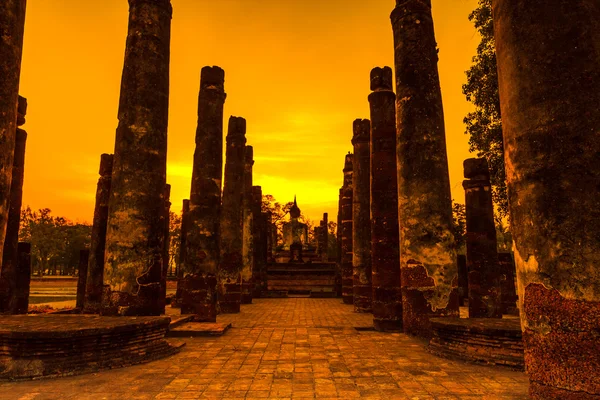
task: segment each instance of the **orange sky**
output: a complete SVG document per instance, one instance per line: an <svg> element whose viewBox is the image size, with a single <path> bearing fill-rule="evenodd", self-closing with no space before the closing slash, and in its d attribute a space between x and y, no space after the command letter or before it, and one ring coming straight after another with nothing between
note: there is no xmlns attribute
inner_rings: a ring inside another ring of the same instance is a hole
<svg viewBox="0 0 600 400"><path fill-rule="evenodd" d="M324 211L335 221L344 156L351 149L352 123L355 118L369 118L369 72L375 66L393 66L393 40L389 15L395 4L393 0L173 0L167 181L172 185L172 211L180 212L182 199L189 197L200 69L207 64L224 68L226 93L224 132L229 114L247 118L247 143L255 147L254 183L283 203L291 201L297 193L299 206L308 217L318 221ZM27 10L20 94L29 99L27 121L24 127L28 132L23 204L35 208L50 207L54 213L75 220L92 222L100 153L113 153L120 84L128 19L127 0L29 0ZM478 0L432 0L440 60L439 66L445 113L450 173L453 199L463 202L462 161L470 156L462 119L471 108L460 90L479 39L467 16Z"/></svg>

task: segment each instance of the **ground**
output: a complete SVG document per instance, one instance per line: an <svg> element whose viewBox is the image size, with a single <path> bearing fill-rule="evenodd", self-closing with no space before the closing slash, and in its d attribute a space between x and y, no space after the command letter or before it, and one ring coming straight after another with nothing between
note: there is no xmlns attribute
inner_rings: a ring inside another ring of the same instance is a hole
<svg viewBox="0 0 600 400"><path fill-rule="evenodd" d="M371 326L372 315L354 313L352 306L342 304L340 299L289 298L285 299L255 299L253 305L243 305L241 314L218 316L218 322L231 322L233 326L224 336L212 338L192 338L183 340L186 344L180 353L169 358L137 366L72 377L0 384L0 399L194 399L203 398L226 399L297 399L306 398L329 399L493 399L527 399L528 381L525 373L446 360L427 353L423 342L401 334L380 333L363 329Z"/></svg>

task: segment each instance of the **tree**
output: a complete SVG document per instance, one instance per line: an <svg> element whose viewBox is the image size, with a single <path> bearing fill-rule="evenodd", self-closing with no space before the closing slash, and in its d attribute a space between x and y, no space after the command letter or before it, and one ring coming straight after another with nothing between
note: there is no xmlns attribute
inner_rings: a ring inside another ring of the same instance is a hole
<svg viewBox="0 0 600 400"><path fill-rule="evenodd" d="M277 243L281 244L283 241L283 225L285 222L285 218L293 205L293 202L289 202L283 205L276 201L276 199L271 194L267 194L262 196L261 212L270 212L272 216L271 222L276 226L277 230Z"/></svg>
<svg viewBox="0 0 600 400"><path fill-rule="evenodd" d="M168 274L171 275L181 268L181 261L179 257L181 241L181 224L182 216L170 211L169 228L169 259Z"/></svg>
<svg viewBox="0 0 600 400"><path fill-rule="evenodd" d="M459 254L466 254L466 248L465 250L466 242L466 208L464 204L457 203L453 202L453 233L455 238L455 242L456 248Z"/></svg>
<svg viewBox="0 0 600 400"><path fill-rule="evenodd" d="M503 143L502 131L495 46L491 6L491 0L478 0L478 7L469 15L469 19L475 26L481 37L481 41L477 49L477 54L473 58L473 64L467 72L467 83L463 85L463 92L468 100L474 104L475 111L468 113L464 120L466 127L466 133L470 136L469 140L470 150L476 152L478 157L485 157L489 165L491 177L493 199L497 207L498 214L502 217L508 216L508 203L505 174Z"/></svg>

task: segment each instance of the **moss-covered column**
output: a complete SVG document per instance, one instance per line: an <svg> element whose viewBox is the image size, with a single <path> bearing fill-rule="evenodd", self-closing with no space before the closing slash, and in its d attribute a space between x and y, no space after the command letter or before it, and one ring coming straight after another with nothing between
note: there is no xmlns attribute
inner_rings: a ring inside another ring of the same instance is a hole
<svg viewBox="0 0 600 400"><path fill-rule="evenodd" d="M454 239L452 231L452 205L446 148L442 100L437 65L438 57L433 24L430 0L397 0L391 18L394 35L397 111L398 207L399 213L403 310L404 332L429 339L431 332L429 318L436 316L458 316L458 277Z"/></svg>
<svg viewBox="0 0 600 400"><path fill-rule="evenodd" d="M225 313L239 313L241 300L241 272L243 267L242 250L242 206L243 198L246 122L244 118L231 116L229 120L228 131L226 139L226 156L221 223L221 257L218 278L218 289L220 312Z"/></svg>
<svg viewBox="0 0 600 400"><path fill-rule="evenodd" d="M17 113L19 85L21 66L26 4L26 0L1 0L0 5L0 144L0 254L3 254L3 249L8 221L13 162L15 147L15 140L17 129ZM0 264L0 274L3 269Z"/></svg>
<svg viewBox="0 0 600 400"><path fill-rule="evenodd" d="M103 314L136 315L159 315L161 311L161 277L163 265L163 248L164 232L163 225L164 189L166 182L166 163L169 90L170 35L172 8L169 0L129 0L129 22L118 115L119 122L116 135L106 240L104 281L110 288L103 300Z"/></svg>
<svg viewBox="0 0 600 400"><path fill-rule="evenodd" d="M76 306L80 311L83 310L85 301L85 292L86 284L88 273L88 266L89 262L90 250L88 249L81 249L79 254L78 271L78 277L76 297Z"/></svg>
<svg viewBox="0 0 600 400"><path fill-rule="evenodd" d="M243 184L242 221L243 226L242 249L243 264L242 271L242 295L241 300L242 304L252 304L253 288L254 250L254 226L255 222L252 210L253 199L252 194L252 167L254 163L253 156L253 146L245 146L244 161L244 180Z"/></svg>
<svg viewBox="0 0 600 400"><path fill-rule="evenodd" d="M371 276L371 229L370 206L370 123L368 119L356 119L353 124L353 137L352 142L354 146L353 181L353 273L354 311L359 312L371 312L372 293Z"/></svg>
<svg viewBox="0 0 600 400"><path fill-rule="evenodd" d="M225 72L218 66L204 66L201 71L198 105L198 122L195 140L195 147L189 208L189 213L184 206L183 229L187 232L182 243L182 253L184 260L181 266L182 272L178 285L180 293L182 314L195 314L195 320L202 322L215 322L217 313L217 273L220 256L219 250L223 161L223 109L226 96L224 89Z"/></svg>
<svg viewBox="0 0 600 400"><path fill-rule="evenodd" d="M99 313L101 308L104 279L104 262L107 226L108 214L108 206L111 188L113 158L113 154L102 154L101 156L99 173L100 175L97 185L94 213L91 237L89 260L87 274L84 308L84 312L89 313Z"/></svg>
<svg viewBox="0 0 600 400"><path fill-rule="evenodd" d="M353 171L353 154L349 153L345 157L345 162L343 171L344 175L341 203L341 227L342 231L341 244L341 260L342 298L344 304L353 304L353 269L352 265L353 251L352 245L353 237L353 217L352 213L353 193L352 181Z"/></svg>
<svg viewBox="0 0 600 400"><path fill-rule="evenodd" d="M371 93L369 97L371 121L370 162L371 190L370 194L371 208L371 239L372 285L373 289L372 308L375 329L379 331L402 331L402 300L400 283L398 211L398 196L396 176L396 152L395 97L392 87L392 71L390 67L376 68L371 71Z"/></svg>
<svg viewBox="0 0 600 400"><path fill-rule="evenodd" d="M526 369L530 380L530 396L535 399L600 399L600 106L600 3L596 0L492 0L508 191L521 312Z"/></svg>
<svg viewBox="0 0 600 400"><path fill-rule="evenodd" d="M267 290L266 273L267 256L266 245L266 237L267 231L266 218L266 214L261 212L262 196L262 190L261 186L252 186L252 198L253 232L253 268L252 272L253 286L253 297L257 298L260 297L262 292Z"/></svg>
<svg viewBox="0 0 600 400"><path fill-rule="evenodd" d="M469 318L502 318L501 293L500 281L501 273L499 269L496 232L489 171L487 162L485 158L471 158L464 161L464 175L467 179L462 182L465 190L466 224L466 250L468 277Z"/></svg>
<svg viewBox="0 0 600 400"><path fill-rule="evenodd" d="M2 265L0 275L0 312L5 311L12 313L16 313L16 309L18 270L18 239L20 224L24 177L24 169L27 132L21 129L17 128L14 151L8 215L4 247L2 255ZM25 122L25 118L27 107L27 100L19 95L17 125L22 126Z"/></svg>

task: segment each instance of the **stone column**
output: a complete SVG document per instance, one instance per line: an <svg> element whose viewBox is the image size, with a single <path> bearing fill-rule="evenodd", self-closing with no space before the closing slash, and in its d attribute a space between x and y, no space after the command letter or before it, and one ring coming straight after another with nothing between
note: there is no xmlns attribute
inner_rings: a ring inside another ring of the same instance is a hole
<svg viewBox="0 0 600 400"><path fill-rule="evenodd" d="M370 121L358 119L353 122L353 131L354 135L352 141L354 148L353 179L353 270L354 312L371 312L372 293L371 276L371 229L370 206L370 132Z"/></svg>
<svg viewBox="0 0 600 400"><path fill-rule="evenodd" d="M164 189L166 182L166 164L169 87L170 31L172 8L169 0L129 0L129 23L118 115L119 122L116 135L106 240L104 281L110 288L103 302L103 315L161 315L161 277L163 266L163 251L164 229L163 225Z"/></svg>
<svg viewBox="0 0 600 400"><path fill-rule="evenodd" d="M107 226L108 214L108 205L111 189L113 158L113 154L102 154L101 156L99 173L100 177L97 184L97 188L92 229L89 260L88 267L88 275L86 281L86 289L84 305L84 312L89 313L99 313L101 308L104 279L104 262Z"/></svg>
<svg viewBox="0 0 600 400"><path fill-rule="evenodd" d="M266 213L261 213L262 195L262 190L261 186L252 186L252 211L254 224L253 225L253 251L254 255L253 274L253 297L260 297L262 292L266 290L266 271L267 255L266 242L267 218Z"/></svg>
<svg viewBox="0 0 600 400"><path fill-rule="evenodd" d="M530 396L535 399L600 399L600 190L600 50L600 6L597 0L493 0L493 10L507 178L514 254L516 262L526 367L530 382Z"/></svg>
<svg viewBox="0 0 600 400"><path fill-rule="evenodd" d="M1 34L0 43L0 254L3 254L3 249L8 221L13 162L15 147L15 140L17 129L17 109L23 40L26 4L26 0L1 0L0 5L0 30Z"/></svg>
<svg viewBox="0 0 600 400"><path fill-rule="evenodd" d="M223 313L239 313L241 298L241 273L243 265L242 254L242 204L244 177L244 165L246 122L244 118L231 116L229 121L228 132L226 140L226 156L221 223L221 258L218 279L218 290L220 310Z"/></svg>
<svg viewBox="0 0 600 400"><path fill-rule="evenodd" d="M517 303L518 297L516 291L515 279L516 269L514 260L511 253L498 253L501 278L500 280L501 290L502 314L518 315L519 311L517 307Z"/></svg>
<svg viewBox="0 0 600 400"><path fill-rule="evenodd" d="M28 310L30 289L31 269L31 244L26 242L19 242L17 251L18 257L18 264L16 284L16 291L14 297L14 302L11 309L12 314L27 314Z"/></svg>
<svg viewBox="0 0 600 400"><path fill-rule="evenodd" d="M15 146L14 150L8 216L2 261L0 280L0 289L4 288L0 294L0 311L8 311L15 314L16 302L16 296L18 272L18 236L19 232L24 178L24 168L27 132L21 129L17 128L15 140ZM19 95L17 125L20 126L24 124L27 106L27 100Z"/></svg>
<svg viewBox="0 0 600 400"><path fill-rule="evenodd" d="M242 295L241 300L242 304L252 304L253 283L254 253L253 247L254 243L254 221L252 209L253 200L252 193L252 167L254 163L253 156L253 146L245 146L244 161L244 171L243 194L242 213L243 219L242 224L243 228L242 249L243 264L242 271Z"/></svg>
<svg viewBox="0 0 600 400"><path fill-rule="evenodd" d="M466 219L466 250L468 277L469 318L502 318L500 276L497 247L497 242L489 171L487 162L485 158L471 158L464 161L464 175L467 179L462 182L465 193Z"/></svg>
<svg viewBox="0 0 600 400"><path fill-rule="evenodd" d="M194 160L188 218L185 222L187 233L183 249L186 261L182 264L183 276L178 285L181 289L181 314L195 314L196 321L215 322L217 313L217 273L220 255L219 250L221 206L221 183L223 168L223 109L226 96L224 89L224 72L219 66L207 67L201 69L200 87L198 102L198 122L195 141L196 145Z"/></svg>
<svg viewBox="0 0 600 400"><path fill-rule="evenodd" d="M171 185L166 183L164 190L163 231L164 238L163 245L163 266L161 278L161 313L165 314L167 284L167 277L169 265L170 232L170 209L171 203L170 201Z"/></svg>
<svg viewBox="0 0 600 400"><path fill-rule="evenodd" d="M466 255L458 254L457 257L458 281L459 305L464 307L464 300L468 298L468 273L467 266Z"/></svg>
<svg viewBox="0 0 600 400"><path fill-rule="evenodd" d="M337 248L336 259L336 275L335 279L336 293L337 297L342 297L343 292L342 291L342 199L343 187L339 189L338 211L337 216L336 241Z"/></svg>
<svg viewBox="0 0 600 400"><path fill-rule="evenodd" d="M370 160L371 192L371 240L372 284L373 290L372 307L374 327L379 331L402 331L402 299L400 287L398 210L398 195L396 177L396 140L395 117L395 97L392 87L392 71L390 67L378 68L371 70L371 93L369 97L371 119Z"/></svg>
<svg viewBox="0 0 600 400"><path fill-rule="evenodd" d="M320 225L320 232L322 245L321 254L321 262L328 262L329 260L328 255L329 241L328 213L323 213L323 219Z"/></svg>
<svg viewBox="0 0 600 400"><path fill-rule="evenodd" d="M85 303L85 291L88 272L88 266L90 253L90 249L81 249L79 254L78 273L78 278L76 298L76 306L79 310L83 310Z"/></svg>
<svg viewBox="0 0 600 400"><path fill-rule="evenodd" d="M442 100L437 66L438 58L432 18L430 0L397 0L391 18L394 35L397 108L397 135L398 207L399 213L403 310L404 332L429 339L431 332L429 318L436 316L459 316L458 302L456 252L452 226L452 205L446 149Z"/></svg>
<svg viewBox="0 0 600 400"><path fill-rule="evenodd" d="M352 246L353 234L352 206L353 202L353 189L352 185L353 167L353 154L349 153L345 156L345 162L343 171L344 175L344 180L341 203L341 218L342 230L341 247L342 253L341 257L342 289L342 298L344 304L353 304L353 270L352 266L353 250Z"/></svg>

